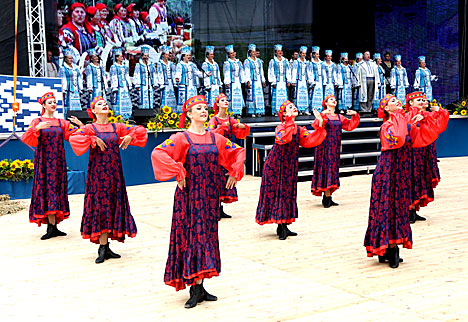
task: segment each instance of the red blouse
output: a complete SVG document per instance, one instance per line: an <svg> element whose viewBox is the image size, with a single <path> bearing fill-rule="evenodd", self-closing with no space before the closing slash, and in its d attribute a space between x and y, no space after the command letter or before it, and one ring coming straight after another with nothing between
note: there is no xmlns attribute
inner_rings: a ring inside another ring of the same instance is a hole
<svg viewBox="0 0 468 322"><path fill-rule="evenodd" d="M225 136L225 132L229 132L229 127L224 123L228 121L227 117L225 119L218 117L217 118L220 123L216 122L216 117L212 117L209 122L208 130L221 135ZM240 124L240 121L231 117L229 120L233 135L239 139L243 139L247 137L250 133L250 127L244 124L245 128L243 129L235 127L234 124Z"/></svg>
<svg viewBox="0 0 468 322"><path fill-rule="evenodd" d="M437 126L438 135L439 134L445 131L448 125L449 119L449 114L448 110L440 108L438 109L440 110L432 112L426 111L422 111L415 107L411 106L408 113L410 118L418 114L422 115L426 118L433 118Z"/></svg>
<svg viewBox="0 0 468 322"><path fill-rule="evenodd" d="M329 119L334 120L340 119L342 125L342 129L346 131L351 131L358 127L358 126L360 122L360 118L359 114L355 114L349 119L344 116L340 114L331 115L329 114L321 113L321 115L323 119L323 127L325 127L325 125L328 121ZM314 129L317 129L319 125L318 126L319 122L316 118L312 125Z"/></svg>
<svg viewBox="0 0 468 322"><path fill-rule="evenodd" d="M410 124L410 134L412 141L412 147L424 147L430 144L436 140L438 136L438 132L439 128L434 119L430 117L426 117L416 125L411 120L414 115L411 113L395 112L390 115L390 119L384 122L381 127L380 131L381 151L401 148L405 143L406 136L408 133L408 124Z"/></svg>
<svg viewBox="0 0 468 322"><path fill-rule="evenodd" d="M323 127L319 127L314 131L309 131L304 127L300 127L295 124L293 118L289 116L286 116L286 121L276 127L275 132L275 143L278 144L283 145L291 142L292 138L297 132L299 129L299 145L307 148L311 148L321 144L324 140L326 136L326 132Z"/></svg>
<svg viewBox="0 0 468 322"><path fill-rule="evenodd" d="M154 172L156 180L164 181L168 180L176 176L176 180L180 181L186 177L186 171L184 164L190 144L182 131L173 135L155 148L152 153L151 158ZM233 177L237 180L241 180L244 174L244 163L246 156L245 150L225 137L214 132L214 134L219 156L218 160L219 164L228 170L229 175ZM193 143L200 144L211 144L212 142L210 131L203 134L197 134L186 131Z"/></svg>
<svg viewBox="0 0 468 322"><path fill-rule="evenodd" d="M26 132L22 136L22 141L26 144L35 147L38 145L38 139L40 135L41 130L37 130L36 127L42 120L43 122L47 121L51 122L51 126L60 126L63 132L63 136L66 141L69 141L70 136L78 130L78 127L74 126L70 121L66 120L60 120L56 118L52 118L40 117L42 118L37 118L32 121L29 127Z"/></svg>
<svg viewBox="0 0 468 322"><path fill-rule="evenodd" d="M69 140L75 154L79 156L85 153L90 147L95 148L96 146L96 135L91 123L83 126L73 134ZM133 138L129 145L144 147L146 144L148 136L145 128L141 126L129 125L122 123L114 123L116 128L116 132L119 138L119 145L122 141L124 136L128 135ZM105 124L101 124L93 123L99 132L113 132L114 130L111 123Z"/></svg>

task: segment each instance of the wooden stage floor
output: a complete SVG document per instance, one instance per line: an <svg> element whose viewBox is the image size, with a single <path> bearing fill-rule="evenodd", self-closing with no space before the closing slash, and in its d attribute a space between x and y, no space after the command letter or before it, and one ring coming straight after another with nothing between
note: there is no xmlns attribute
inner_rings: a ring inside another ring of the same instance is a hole
<svg viewBox="0 0 468 322"><path fill-rule="evenodd" d="M122 244L112 241L111 248L123 257L96 266L97 246L81 238L79 231L84 195L70 195L71 217L59 227L69 235L45 241L39 239L46 229L28 223L27 209L13 215L0 216L1 257L0 300L0 320L7 321L194 321L468 321L468 158L447 158L440 161L442 180L436 191L436 200L419 213L429 220L412 225L414 244L412 250L400 250L404 261L398 269L392 269L386 264L379 264L376 258L368 258L362 245L368 217L371 175L359 175L342 178L341 188L333 197L341 206L323 209L321 199L310 194L310 181L298 183L299 219L289 227L300 235L283 241L278 240L273 225L258 226L254 220L261 178L247 177L238 184L240 202L224 207L234 217L220 222L222 269L220 276L205 281L205 288L220 298L217 302L204 302L192 310L182 308L189 295L187 290L176 292L162 282L168 247L175 182L128 187L130 205L139 230L138 235Z"/></svg>

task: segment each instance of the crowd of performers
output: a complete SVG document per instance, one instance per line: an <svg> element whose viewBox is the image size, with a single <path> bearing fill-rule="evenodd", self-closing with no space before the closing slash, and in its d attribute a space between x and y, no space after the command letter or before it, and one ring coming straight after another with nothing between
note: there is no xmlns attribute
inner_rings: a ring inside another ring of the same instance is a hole
<svg viewBox="0 0 468 322"><path fill-rule="evenodd" d="M227 112L229 105L228 95L220 93L212 100L215 112L207 130L203 124L208 121L208 99L202 95L191 96L183 103L179 127L184 129L187 117L191 125L188 129L173 135L155 148L151 156L155 178L163 182L176 177L177 185L175 193L168 257L163 281L178 291L190 286L189 299L184 305L190 309L203 301L216 301L217 297L207 292L203 284L204 280L221 274L221 263L218 232L218 220L225 215L221 204L238 201L236 185L244 175L245 150L230 140L234 137L244 138L251 132L248 126L229 116ZM39 101L43 107L41 116L33 121L23 136L24 143L36 147L34 181L29 217L31 223L48 225L44 240L67 234L57 229L58 224L69 217L70 211L67 196L66 164L63 141L68 140L77 156L90 150L81 229L81 237L99 245L96 263L121 256L110 249L109 238L123 243L126 237L136 237L137 229L129 207L119 148L126 149L129 145L145 147L148 134L143 127L108 123L109 104L103 96L94 97L88 112L93 122L85 125L73 116L69 121L57 119L54 115L57 105L53 93L46 93ZM440 179L434 142L448 125L448 111L435 106L428 111L428 97L422 92L413 92L406 96L406 113L402 108L401 100L391 94L386 94L379 103L378 115L383 121L380 132L381 154L372 181L368 223L364 244L368 256L377 256L381 263L389 262L389 267L396 268L401 260L398 245L412 249L411 222L417 220L416 211L434 200L434 189ZM325 208L339 205L331 199L331 194L340 187L338 167L342 129L351 131L358 126L360 119L356 111L348 110L349 118L336 112L337 100L333 94L327 94L321 103L322 112L314 111L313 130L297 126L294 119L300 114L296 105L286 99L279 107L278 114L281 124L276 127L274 145L265 162L255 220L259 225L276 224L277 237L282 240L298 235L287 227L298 219L297 192L299 146L315 149L315 165L311 188L312 195L323 196L322 203Z"/></svg>
<svg viewBox="0 0 468 322"><path fill-rule="evenodd" d="M333 62L333 51L325 50L324 60L320 60L320 47L312 46L308 60L308 48L304 46L300 47L298 56L288 60L283 55L283 47L279 44L274 46L274 56L265 67L255 43L247 47L248 56L243 63L238 59L233 45L225 46L226 60L221 67L214 59L215 46L205 46L205 61L201 64L193 60L191 46L182 47L176 57L172 51L171 47L164 45L157 48L161 58L157 61L149 61L149 52L154 49L151 45L140 46L141 57L130 77L129 66L121 47L114 47L112 58L113 63L108 72L99 64L100 58L99 53L94 49L87 50L90 62L83 72L74 62L72 50L64 50L64 62L59 71L65 97L65 110L80 110L90 106L81 106L80 93L83 89L83 80L86 80L86 88L89 92L89 104L96 94L105 96L108 92L113 106L125 119L132 115L132 105L136 105L141 109L151 109L163 106L168 106L177 113L182 113L182 106L188 98L203 93L207 99L209 108L213 108L215 99L221 92L226 95L234 116L262 116L266 114L266 106L271 107L271 115L278 115L282 103L286 100L292 101L298 109L299 114L311 115L314 109L322 112L322 100L329 95L334 95L338 102L338 109L343 113L348 110L377 114L380 100L388 93L394 94L400 101L404 101L409 90L408 72L402 65L402 58L399 54L394 57L395 63L390 59L390 54L385 52L383 60L380 53L375 53L372 60L369 52L357 53L354 61L350 60L347 52L341 53L338 65ZM432 82L438 79L426 66L425 56L419 56L419 68L415 71L413 89L424 93L429 101L433 100L432 91ZM138 91L138 102L131 102L130 90ZM155 102L155 92L160 91L161 102Z"/></svg>

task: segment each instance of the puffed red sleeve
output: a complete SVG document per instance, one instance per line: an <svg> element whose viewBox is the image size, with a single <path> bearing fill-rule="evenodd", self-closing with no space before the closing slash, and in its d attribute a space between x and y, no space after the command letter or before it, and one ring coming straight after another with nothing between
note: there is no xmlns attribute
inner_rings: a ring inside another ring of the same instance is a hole
<svg viewBox="0 0 468 322"><path fill-rule="evenodd" d="M225 131L228 131L228 127L223 123L219 123L217 122L215 117L212 117L209 121L207 130L211 132L219 134L224 136Z"/></svg>
<svg viewBox="0 0 468 322"><path fill-rule="evenodd" d="M40 131L36 130L36 126L40 123L40 119L36 117L31 123L26 132L22 135L21 139L24 143L33 147L36 147L38 144L38 139L40 135Z"/></svg>
<svg viewBox="0 0 468 322"><path fill-rule="evenodd" d="M299 140L299 144L304 147L307 148L311 148L321 144L324 140L325 139L327 134L325 129L323 127L319 127L314 131L308 131L306 127L300 127Z"/></svg>
<svg viewBox="0 0 468 322"><path fill-rule="evenodd" d="M439 107L439 111L433 112L431 113L433 116L438 127L438 132L439 134L445 131L448 125L449 119L449 114L448 110L440 108Z"/></svg>
<svg viewBox="0 0 468 322"><path fill-rule="evenodd" d="M181 131L173 135L155 148L151 154L151 158L155 179L162 181L166 181L176 176L176 180L180 181L186 177L186 171L184 167L185 158L190 145Z"/></svg>
<svg viewBox="0 0 468 322"><path fill-rule="evenodd" d="M83 154L90 148L88 147L95 148L96 146L96 136L91 124L88 124L83 126L72 134L69 139L71 145L73 150L78 157Z"/></svg>
<svg viewBox="0 0 468 322"><path fill-rule="evenodd" d="M321 112L321 116L323 120L323 124L322 127L325 127L326 123L327 125L328 119L328 118L326 114L322 113ZM319 119L318 121L316 118L312 124L312 127L315 129L321 128L320 127Z"/></svg>
<svg viewBox="0 0 468 322"><path fill-rule="evenodd" d="M418 148L427 146L435 141L438 137L439 131L439 127L436 120L432 117L429 112L423 112L424 119L422 120L416 125L412 123L411 126L411 133L410 133L412 141L412 147Z"/></svg>
<svg viewBox="0 0 468 322"><path fill-rule="evenodd" d="M61 126L62 126L62 130L64 135L64 139L68 142L72 134L76 132L79 128L71 123L70 121L66 120L60 120Z"/></svg>
<svg viewBox="0 0 468 322"><path fill-rule="evenodd" d="M390 121L385 121L382 125L380 129L381 152L382 151L401 148L405 144L406 136L408 133L408 126L404 115L400 113L395 113L390 116L391 123Z"/></svg>
<svg viewBox="0 0 468 322"><path fill-rule="evenodd" d="M288 143L292 140L292 136L296 133L297 129L297 128L292 117L286 116L286 122L283 124L278 125L275 130L275 143L278 144L283 145Z"/></svg>
<svg viewBox="0 0 468 322"><path fill-rule="evenodd" d="M236 124L240 124L240 122L238 119L230 118L230 122L232 130L234 136L239 139L243 139L247 137L250 133L250 128L248 125L244 124L245 128L241 129L234 126Z"/></svg>
<svg viewBox="0 0 468 322"><path fill-rule="evenodd" d="M349 119L344 116L340 114L339 115L340 120L342 124L342 129L346 131L351 131L357 128L360 122L360 117L358 113L352 115L351 119Z"/></svg>
<svg viewBox="0 0 468 322"><path fill-rule="evenodd" d="M238 182L243 178L244 172L244 164L246 156L245 149L234 143L228 139L221 135L215 134L216 146L217 144L219 159L219 164L225 168L228 172L230 176L234 177Z"/></svg>
<svg viewBox="0 0 468 322"><path fill-rule="evenodd" d="M123 123L115 123L116 125L116 132L118 133L119 139L119 145L122 141L124 136L128 135L132 137L132 139L129 145L134 146L144 147L146 144L148 137L147 131L144 127L135 125L127 125Z"/></svg>

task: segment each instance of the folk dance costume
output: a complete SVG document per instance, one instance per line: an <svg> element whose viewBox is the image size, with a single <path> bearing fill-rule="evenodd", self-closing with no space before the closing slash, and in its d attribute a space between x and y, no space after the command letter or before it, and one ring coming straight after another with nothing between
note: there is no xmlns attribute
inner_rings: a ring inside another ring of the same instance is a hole
<svg viewBox="0 0 468 322"><path fill-rule="evenodd" d="M379 106L380 102L386 94L385 78L385 71L382 65L382 64L378 65L377 65L380 84L380 86L375 88L376 92L376 96L374 96L373 105L373 110L377 111ZM381 57L380 53L375 53L373 58L375 62L377 59L381 59Z"/></svg>
<svg viewBox="0 0 468 322"><path fill-rule="evenodd" d="M230 107L233 113L238 116L242 115L242 110L244 106L244 101L243 97L241 84L246 82L245 74L242 63L234 57L235 58L229 58L225 61L223 66L224 82L226 88L225 91L230 103ZM225 47L227 54L234 52L234 48L232 44Z"/></svg>
<svg viewBox="0 0 468 322"><path fill-rule="evenodd" d="M435 141L427 146L418 148L414 147L411 150L412 163L411 174L411 198L412 203L410 206L410 223L413 223L417 220L425 220L425 218L418 215L416 211L420 211L420 207L424 207L434 200L434 189L437 185L440 179L437 163L437 158L435 155L435 161L432 150L435 145ZM419 98L426 98L423 92L414 92L407 95L406 105L409 110L407 119L411 119L415 115L420 114L427 118L435 120L437 126L437 135L446 130L449 118L448 110L440 109L436 112L420 111L417 106L413 106L409 101ZM434 169L434 163L437 168Z"/></svg>
<svg viewBox="0 0 468 322"><path fill-rule="evenodd" d="M313 78L311 91L310 98L310 110L315 109L320 112L322 111L323 92L322 69L322 61L317 58L317 60L313 59L311 60L310 65L311 73ZM320 47L314 46L312 49L312 53L319 53Z"/></svg>
<svg viewBox="0 0 468 322"><path fill-rule="evenodd" d="M337 77L337 69L335 64L330 60L329 62L325 61L322 64L322 74L324 93L324 97L331 95L335 96L335 88L338 84ZM332 51L330 50L325 50L325 55L329 55L330 56L332 55Z"/></svg>
<svg viewBox="0 0 468 322"><path fill-rule="evenodd" d="M379 75L377 64L369 59L367 60L363 60L358 66L356 75L358 80L359 90L359 96L360 108L361 112L372 112L372 107L373 101L377 99L378 95L378 90L381 85Z"/></svg>
<svg viewBox="0 0 468 322"><path fill-rule="evenodd" d="M246 82L250 84L250 89L248 85L246 89L247 95L246 94L247 114L249 115L258 115L260 116L265 114L265 101L263 91L263 85L266 84L266 81L263 69L260 60L253 55L253 58L250 54L249 56L244 62L244 70ZM256 44L249 44L248 48L250 53L251 51L256 52Z"/></svg>
<svg viewBox="0 0 468 322"><path fill-rule="evenodd" d="M436 81L439 77L432 75L429 69L425 67L425 63L426 59L425 56L419 56L418 58L420 66L415 72L415 78L413 87L416 91L420 91L424 93L429 101L433 101L432 86L431 81ZM424 68L420 65L424 62Z"/></svg>
<svg viewBox="0 0 468 322"><path fill-rule="evenodd" d="M352 66L353 94L353 110L359 111L360 109L360 104L361 90L360 86L361 86L360 82L358 78L358 73L359 65L362 63L363 55L362 53L356 53L356 59L354 65Z"/></svg>
<svg viewBox="0 0 468 322"><path fill-rule="evenodd" d="M174 208L168 257L165 271L164 282L178 291L192 285L191 292L199 292L200 284L196 284L197 280L218 276L221 271L221 265L218 234L218 219L220 191L219 187L222 181L219 166L225 167L229 174L238 180L242 179L244 170L245 150L221 135L211 132L199 134L186 131L175 134L154 149L151 156L155 178L162 181L176 177L178 182L184 179L186 183L184 188L176 188L174 199ZM191 98L185 104L179 127L184 127L186 111L199 104L206 104L206 100L202 95ZM188 306L186 302L186 308L194 307L196 303ZM198 301L211 299L203 297Z"/></svg>
<svg viewBox="0 0 468 322"><path fill-rule="evenodd" d="M91 62L86 68L86 78L87 90L90 92L89 105L94 97L101 96L106 100L106 92L108 88L107 76L106 72L104 68L98 64L97 65Z"/></svg>
<svg viewBox="0 0 468 322"><path fill-rule="evenodd" d="M64 45L70 45L77 49L80 55L92 48L96 48L96 40L93 36L87 29L84 25L80 25L72 20L67 23L60 28L60 37ZM71 5L70 10L71 14L75 9L80 8L85 12L85 5L81 3L76 2Z"/></svg>
<svg viewBox="0 0 468 322"><path fill-rule="evenodd" d="M310 104L309 99L309 85L313 80L313 78L310 66L310 62L300 57L292 63L291 72L291 82L294 82L296 88L294 98L294 103L300 113L308 113ZM307 47L301 46L299 51L302 53L307 51Z"/></svg>
<svg viewBox="0 0 468 322"><path fill-rule="evenodd" d="M279 110L281 106L284 101L288 100L288 92L287 87L290 82L290 67L289 63L286 58L280 56L280 58L276 56L270 60L268 70L268 79L271 84L272 100L271 105L273 114L278 114ZM275 52L282 49L282 45L277 44L274 47Z"/></svg>
<svg viewBox="0 0 468 322"><path fill-rule="evenodd" d="M400 67L396 63L391 72L391 82L390 86L394 92L394 94L401 102L405 102L406 98L406 90L409 86L409 84L406 69L400 65ZM396 54L395 59L397 62L401 62L401 56Z"/></svg>
<svg viewBox="0 0 468 322"><path fill-rule="evenodd" d="M113 94L113 102L112 106L115 112L116 113L121 115L125 119L129 118L132 113L132 103L130 97L130 87L132 83L130 78L129 73L128 67L120 63L114 62L110 69L111 86ZM114 56L123 54L120 48L114 50Z"/></svg>
<svg viewBox="0 0 468 322"><path fill-rule="evenodd" d="M339 88L338 103L338 108L341 110L349 109L352 108L352 72L351 67L348 63L344 64L342 61L337 67L337 83ZM341 53L341 59L348 59L348 53L344 52L346 53Z"/></svg>
<svg viewBox="0 0 468 322"><path fill-rule="evenodd" d="M161 88L162 93L161 102L161 106L168 106L174 111L176 110L177 104L174 85L175 81L176 70L176 66L171 60L164 61L164 59L160 59L159 63L157 65L158 81ZM170 53L171 48L167 46L162 46L162 54Z"/></svg>
<svg viewBox="0 0 468 322"><path fill-rule="evenodd" d="M409 220L408 211L411 201L411 147L423 147L433 142L437 137L434 121L430 119L424 119L416 126L410 119L406 118L401 109L391 113L389 120L385 117L384 110L388 103L394 96L388 93L381 102L378 111L379 118L385 118L380 130L381 154L372 179L372 185L368 225L364 241L368 257L378 255L381 263L388 259L392 268L399 267L399 248L395 245L401 245L405 248L412 249L412 234ZM396 247L388 247L394 244Z"/></svg>
<svg viewBox="0 0 468 322"><path fill-rule="evenodd" d="M141 58L135 66L134 75L133 77L134 81L134 85L139 91L139 109L154 109L154 90L158 83L157 78L157 72L155 66L148 60L144 61ZM141 54L149 54L150 46L141 46Z"/></svg>
<svg viewBox="0 0 468 322"><path fill-rule="evenodd" d="M330 195L328 198L324 193L322 203L325 208L339 204L333 202L331 196L340 186L339 174L341 141L342 135L342 130L351 131L358 127L360 120L360 116L356 113L349 119L339 113L334 115L321 113L323 120L325 129L327 133L326 139L319 145L315 148L314 155L314 168L311 186L311 191L313 195L320 196L326 191L330 190ZM323 108L326 109L325 105L328 99L334 97L332 94L323 100ZM318 121L315 121L312 126L317 129Z"/></svg>
<svg viewBox="0 0 468 322"><path fill-rule="evenodd" d="M219 95L222 90L222 84L219 65L216 61L206 58L204 63L202 65L202 69L207 73L211 73L211 76L204 77L204 85L208 92L207 98L208 100L208 106L212 109L215 101L215 98ZM214 46L206 46L206 54L214 53Z"/></svg>
<svg viewBox="0 0 468 322"><path fill-rule="evenodd" d="M183 104L191 97L197 96L197 85L198 83L197 78L204 78L202 73L193 62L189 61L187 63L181 60L176 67L176 73L175 77L178 85L178 96L177 113L181 113ZM182 55L191 53L190 47L183 47L181 50Z"/></svg>
<svg viewBox="0 0 468 322"><path fill-rule="evenodd" d="M311 132L304 127L297 126L294 122L294 118L289 116L285 116L286 107L292 103L286 100L279 109L279 117L282 123L275 128L275 143L265 162L262 177L259 199L256 214L256 221L259 225L270 224L278 224L277 234L282 241L289 236L294 236L298 234L289 231L287 226L295 221L298 216L298 211L296 199L297 195L298 165L299 151L299 146L311 148L322 143L327 134L323 127L317 127L316 131Z"/></svg>
<svg viewBox="0 0 468 322"><path fill-rule="evenodd" d="M72 63L70 65L64 62L62 66L59 70L58 77L61 78L62 87L64 98L64 109L65 115L69 111L82 111L80 94L83 87L83 83L82 74L78 66ZM73 54L68 50L64 50L64 56L70 56Z"/></svg>
<svg viewBox="0 0 468 322"><path fill-rule="evenodd" d="M214 105L213 107L215 116L210 119L208 125L208 131L222 135L231 141L235 138L240 139L245 139L250 133L250 127L244 124L244 128L239 128L240 121L229 116L226 118L221 118L217 116L219 109L219 101L223 98L227 99L226 94L219 94L215 99ZM219 188L221 190L220 197L220 202L225 203L237 202L238 198L236 186L230 189L225 189L228 176L228 171L221 165L220 170L222 174L221 178L223 179ZM220 218L230 218L231 216L225 214L222 206L220 203ZM229 125L225 125L227 121Z"/></svg>
<svg viewBox="0 0 468 322"><path fill-rule="evenodd" d="M30 208L29 209L29 221L38 225L44 224L48 224L46 235L42 236L42 240L58 236L64 236L67 234L57 230L57 224L70 216L68 197L67 168L63 140L68 141L70 137L78 128L74 126L68 121L55 118L51 118L41 117L44 113L44 106L40 117L33 119L28 129L22 136L22 142L35 148L33 186ZM39 100L39 104L44 104L47 99L55 99L53 92L50 92L43 95ZM51 122L50 127L37 130L36 126L42 122ZM48 223L48 215L55 215L55 224Z"/></svg>
<svg viewBox="0 0 468 322"><path fill-rule="evenodd" d="M119 3L114 6L114 12L116 13L111 21L110 20L109 27L113 34L116 41L116 46L123 46L126 44L133 44L133 39L131 31L131 26L126 20L126 18L122 18L117 14L119 10L123 5Z"/></svg>
<svg viewBox="0 0 468 322"><path fill-rule="evenodd" d="M87 179L85 189L83 217L80 230L83 239L88 239L92 242L98 244L101 234L107 233L109 238L123 243L126 236L135 237L137 233L137 227L131 214L128 200L119 147L122 142L122 138L128 135L132 138L130 145L144 147L147 140L147 130L141 126L132 126L121 123L110 123L104 124L92 123L82 127L71 136L70 143L75 153L80 156L90 149ZM97 138L101 139L107 146L103 152L97 144ZM93 101L91 108L104 98L96 97ZM90 116L97 120L89 109ZM104 249L109 250L107 242ZM100 261L96 260L96 264L105 260ZM99 252L101 258L101 246ZM110 258L106 255L105 259Z"/></svg>

